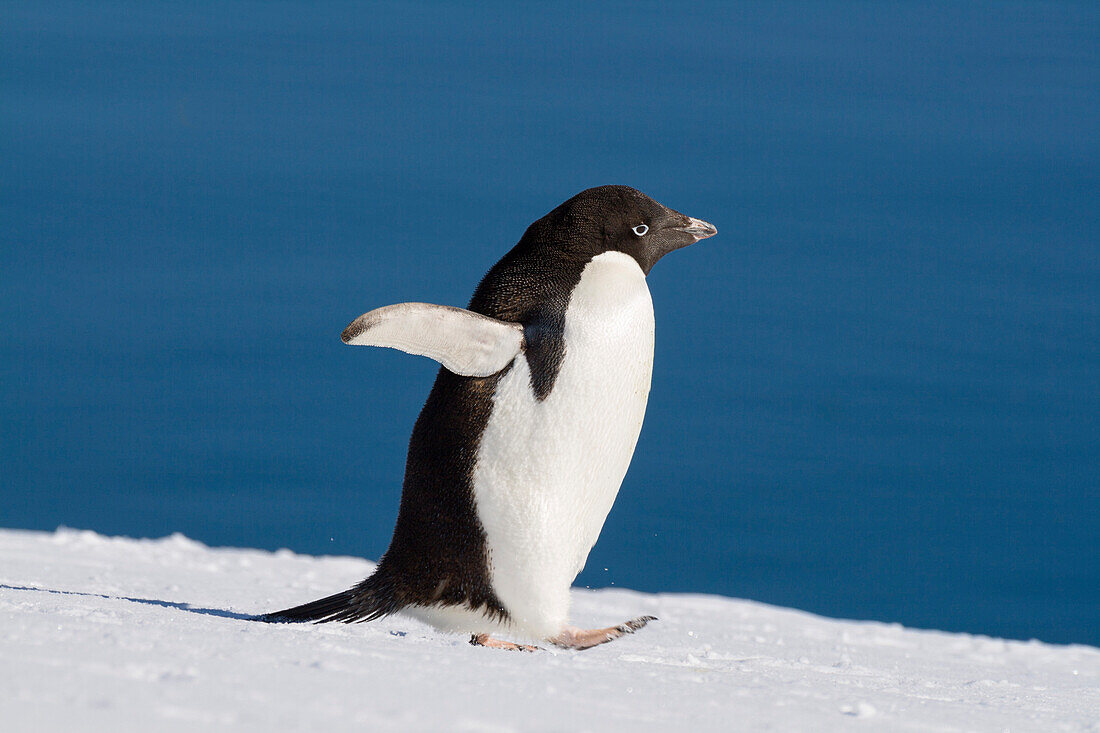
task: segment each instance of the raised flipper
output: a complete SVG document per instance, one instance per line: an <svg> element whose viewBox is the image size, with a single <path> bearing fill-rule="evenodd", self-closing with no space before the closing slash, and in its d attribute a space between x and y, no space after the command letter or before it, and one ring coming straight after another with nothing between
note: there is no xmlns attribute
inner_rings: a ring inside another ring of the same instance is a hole
<svg viewBox="0 0 1100 733"><path fill-rule="evenodd" d="M439 362L450 371L461 376L487 377L505 368L524 348L524 333L521 324L503 321L455 307L421 303L402 303L373 310L355 319L344 331L341 338L346 344L380 346L393 348L412 354L426 356Z"/></svg>

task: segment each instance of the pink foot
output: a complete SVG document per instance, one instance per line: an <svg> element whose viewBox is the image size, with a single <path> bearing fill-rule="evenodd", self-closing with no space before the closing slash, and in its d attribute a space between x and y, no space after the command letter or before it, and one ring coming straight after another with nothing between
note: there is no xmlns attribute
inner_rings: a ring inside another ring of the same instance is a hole
<svg viewBox="0 0 1100 733"><path fill-rule="evenodd" d="M480 634L472 634L470 641L470 645L499 649L529 652L539 651L539 647L514 643L492 638L486 633Z"/></svg>
<svg viewBox="0 0 1100 733"><path fill-rule="evenodd" d="M559 647L579 650L586 649L611 641L627 634L631 634L647 625L649 621L658 620L654 616L643 616L628 621L617 626L601 629L585 630L574 627L566 627L559 635L547 640L551 643Z"/></svg>

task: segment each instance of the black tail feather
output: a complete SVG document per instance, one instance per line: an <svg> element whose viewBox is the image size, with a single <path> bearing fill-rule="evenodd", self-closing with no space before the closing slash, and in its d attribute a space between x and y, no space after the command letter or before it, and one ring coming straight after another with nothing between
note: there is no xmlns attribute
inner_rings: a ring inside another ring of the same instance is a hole
<svg viewBox="0 0 1100 733"><path fill-rule="evenodd" d="M270 623L296 623L312 621L318 623L336 621L347 623L354 623L374 620L398 611L404 605L397 601L394 594L388 584L379 581L376 573L351 589L308 603L284 610L257 616L255 620Z"/></svg>

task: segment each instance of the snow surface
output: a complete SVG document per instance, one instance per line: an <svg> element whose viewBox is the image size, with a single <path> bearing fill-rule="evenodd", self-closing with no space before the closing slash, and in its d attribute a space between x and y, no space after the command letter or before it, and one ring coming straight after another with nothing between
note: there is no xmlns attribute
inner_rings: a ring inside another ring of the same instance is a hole
<svg viewBox="0 0 1100 733"><path fill-rule="evenodd" d="M53 534L0 529L0 719L4 730L438 730L477 731L544 730L861 730L1100 731L1100 649L915 630L873 622L838 621L748 601L701 595L647 595L624 590L574 591L574 622L601 626L646 613L661 619L635 635L585 652L545 651L533 654L483 649L400 616L362 625L269 625L248 621L248 615L297 603L345 588L367 574L373 565L365 560L240 549L212 549L179 535L157 540L109 538L91 532L62 529Z"/></svg>

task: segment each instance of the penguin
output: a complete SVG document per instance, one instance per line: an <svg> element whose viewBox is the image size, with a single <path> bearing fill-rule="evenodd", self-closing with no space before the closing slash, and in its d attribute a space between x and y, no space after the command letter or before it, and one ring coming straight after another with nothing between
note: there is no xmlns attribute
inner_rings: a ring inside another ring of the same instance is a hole
<svg viewBox="0 0 1100 733"><path fill-rule="evenodd" d="M650 389L654 347L654 314L646 277L661 256L718 233L714 225L682 214L627 186L612 185L583 190L530 225L521 239L482 279L466 309L425 303L405 303L378 308L355 319L341 334L345 344L389 347L434 359L442 365L411 434L398 516L391 542L372 575L348 590L309 603L257 617L268 622L364 622L401 611L444 631L468 634L473 645L533 652L538 646L504 640L509 637L571 649L586 649L632 633L655 618L642 616L608 628L582 629L569 625L570 585L584 566L622 484L638 440Z"/></svg>

